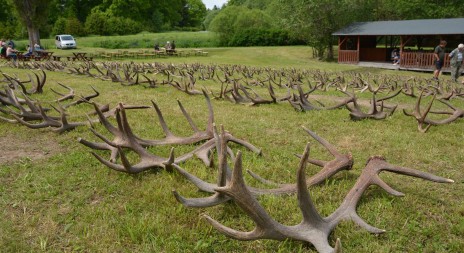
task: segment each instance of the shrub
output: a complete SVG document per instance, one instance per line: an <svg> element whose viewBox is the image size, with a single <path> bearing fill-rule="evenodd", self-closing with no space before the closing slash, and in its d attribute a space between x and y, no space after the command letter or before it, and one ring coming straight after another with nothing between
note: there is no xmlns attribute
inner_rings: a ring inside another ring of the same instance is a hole
<svg viewBox="0 0 464 253"><path fill-rule="evenodd" d="M66 29L66 19L62 17L61 17L57 19L54 25L52 30L53 34L64 34Z"/></svg>
<svg viewBox="0 0 464 253"><path fill-rule="evenodd" d="M106 25L107 30L106 32L107 34L116 35L121 35L134 34L138 33L142 31L142 25L136 21L133 20L128 18L116 17L111 17L107 20Z"/></svg>
<svg viewBox="0 0 464 253"><path fill-rule="evenodd" d="M229 38L227 46L246 46L244 47L253 46L275 46L294 45L298 45L305 44L300 41L292 39L290 35L287 31L279 29L248 28L250 29L245 29L236 31L233 36Z"/></svg>
<svg viewBox="0 0 464 253"><path fill-rule="evenodd" d="M63 31L67 34L71 34L77 36L81 36L86 35L86 32L81 22L75 17L70 17L66 19L65 27L65 31Z"/></svg>
<svg viewBox="0 0 464 253"><path fill-rule="evenodd" d="M92 11L92 12L87 18L85 24L85 28L88 34L109 35L107 32L107 22L108 16L104 13L100 11L96 10L98 11Z"/></svg>

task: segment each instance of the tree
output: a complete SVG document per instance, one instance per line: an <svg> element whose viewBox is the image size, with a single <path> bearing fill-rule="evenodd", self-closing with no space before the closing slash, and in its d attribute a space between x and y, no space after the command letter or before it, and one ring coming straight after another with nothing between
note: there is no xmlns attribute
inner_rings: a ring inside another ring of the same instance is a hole
<svg viewBox="0 0 464 253"><path fill-rule="evenodd" d="M26 27L28 32L29 41L30 45L39 44L40 46L40 35L39 28L44 25L46 25L48 14L49 9L50 1L46 0L10 0L11 4L15 7L16 12L17 12L19 17L22 22Z"/></svg>
<svg viewBox="0 0 464 253"><path fill-rule="evenodd" d="M187 0L183 8L182 15L182 19L179 24L180 27L200 27L207 13L207 11L206 7L202 1L200 0Z"/></svg>
<svg viewBox="0 0 464 253"><path fill-rule="evenodd" d="M314 57L332 60L334 55L333 50L333 46L335 43L335 39L332 35L332 33L355 21L364 21L372 19L372 5L378 1L366 0L288 0L290 1L277 0L269 10L277 9L279 10L281 25L292 31L293 35L307 42L307 44L313 47Z"/></svg>

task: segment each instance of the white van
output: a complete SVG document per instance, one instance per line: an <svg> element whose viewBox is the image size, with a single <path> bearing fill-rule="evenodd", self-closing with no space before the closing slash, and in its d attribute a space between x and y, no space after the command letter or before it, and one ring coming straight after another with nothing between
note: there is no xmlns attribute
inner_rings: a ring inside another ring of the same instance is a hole
<svg viewBox="0 0 464 253"><path fill-rule="evenodd" d="M77 44L73 36L69 35L56 35L55 38L55 42L56 48L64 49L69 48L73 48L73 49L77 48Z"/></svg>

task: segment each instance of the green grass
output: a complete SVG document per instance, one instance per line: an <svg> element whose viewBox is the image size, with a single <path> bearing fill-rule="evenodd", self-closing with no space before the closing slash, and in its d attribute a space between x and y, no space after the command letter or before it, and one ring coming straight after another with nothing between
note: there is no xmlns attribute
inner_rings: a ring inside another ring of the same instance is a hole
<svg viewBox="0 0 464 253"><path fill-rule="evenodd" d="M200 215L206 214L235 229L251 230L254 225L234 203L201 209L185 208L174 199L170 190L175 189L186 197L206 197L179 174L162 171L150 171L133 176L113 171L102 165L89 153L89 149L76 142L77 137L98 141L85 126L59 136L47 130L34 130L0 121L0 152L15 150L23 155L9 162L0 161L0 252L292 252L314 252L313 246L297 241L282 242L267 240L244 242L232 240L215 231ZM402 198L390 196L378 187L371 187L363 196L358 208L359 215L374 226L386 229L388 233L378 236L372 235L350 222L343 222L335 230L330 239L333 246L336 238L341 238L345 252L464 252L464 208L463 135L464 120L459 120L452 124L431 128L427 134L418 133L415 121L398 112L384 121L351 121L346 110L325 111L301 113L295 112L288 103L255 107L234 104L224 101L213 100L216 122L235 135L248 141L263 149L262 158L244 150L244 167L276 182L295 183L298 162L294 153L302 153L307 142L311 142L311 157L329 159L330 155L301 129L302 125L314 131L344 152L352 152L356 163L353 170L339 174L322 185L311 188L311 194L318 209L323 215L328 215L336 209L356 180L369 157L382 154L392 164L418 169L453 179L457 183L444 185L384 172L381 179L406 195ZM157 102L173 132L186 135L190 132L174 99L180 99L200 128L205 126L207 113L203 96L188 96L166 86L155 89L148 89L141 86L128 87L87 77L47 71L47 81L44 94L32 96L40 101L51 101L57 97L48 88L60 89L58 82L74 87L76 94L89 95L91 84L102 94L94 101L114 106L119 102L150 105L150 99ZM156 61L173 63L232 64L276 68L320 69L334 74L354 72L407 76L429 77L431 74L377 70L317 61L310 58L311 49L306 47L267 47L263 48L210 48L208 57L170 58ZM295 195L281 197L263 196L258 200L276 220L287 225L297 224L302 220ZM153 110L128 111L130 123L138 135L147 138L158 138L163 135ZM206 167L196 160L191 160L180 166L201 178L215 183L215 170ZM70 115L80 115L74 120L85 120L84 113L92 110L87 104L70 109ZM1 67L2 72L25 78L30 71ZM197 85L219 90L217 82L199 80ZM396 101L413 107L414 99L401 95ZM167 155L170 147L150 148L151 153ZM178 154L192 149L192 146L180 146L175 148ZM264 187L246 175L246 182L254 186ZM319 168L309 165L307 175L315 174ZM460 107L464 107L462 100L452 101ZM101 126L97 126L98 131L110 136ZM265 94L264 88L255 88L261 94ZM280 96L287 91L276 89ZM243 148L233 145L234 152ZM106 158L107 152L97 151ZM97 49L81 48L89 52Z"/></svg>
<svg viewBox="0 0 464 253"><path fill-rule="evenodd" d="M160 47L163 47L167 41L175 41L177 46L181 48L213 47L218 47L218 41L215 33L209 32L176 32L154 33L150 33L145 32L136 35L114 36L99 36L75 37L79 50L90 47L95 48L117 49L134 48L153 48L155 43L159 43ZM55 48L54 37L48 38L41 39L41 45L48 50ZM23 40L17 42L17 49L24 50L29 41Z"/></svg>

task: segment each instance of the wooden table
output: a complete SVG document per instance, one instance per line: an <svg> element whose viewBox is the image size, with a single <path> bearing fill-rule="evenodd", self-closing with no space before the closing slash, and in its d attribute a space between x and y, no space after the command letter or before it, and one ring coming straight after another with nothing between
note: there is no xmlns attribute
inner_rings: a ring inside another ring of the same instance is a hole
<svg viewBox="0 0 464 253"><path fill-rule="evenodd" d="M80 60L85 61L86 59L86 53L82 52L73 52L74 57L73 61L74 59L76 60Z"/></svg>
<svg viewBox="0 0 464 253"><path fill-rule="evenodd" d="M45 51L41 50L37 51L36 51L39 57L44 60L50 60L50 59L52 56L54 52Z"/></svg>
<svg viewBox="0 0 464 253"><path fill-rule="evenodd" d="M176 52L176 50L174 49L166 49L166 54L169 55L174 55Z"/></svg>

